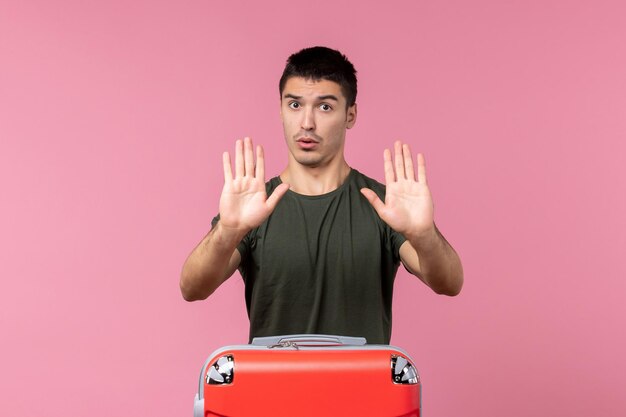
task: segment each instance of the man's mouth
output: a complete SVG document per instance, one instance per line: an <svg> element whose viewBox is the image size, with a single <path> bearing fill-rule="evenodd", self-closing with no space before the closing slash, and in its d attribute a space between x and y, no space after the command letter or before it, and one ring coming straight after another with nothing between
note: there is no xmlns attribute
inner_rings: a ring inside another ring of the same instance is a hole
<svg viewBox="0 0 626 417"><path fill-rule="evenodd" d="M305 149L306 150L314 148L319 143L316 139L309 137L300 137L296 141L301 149Z"/></svg>

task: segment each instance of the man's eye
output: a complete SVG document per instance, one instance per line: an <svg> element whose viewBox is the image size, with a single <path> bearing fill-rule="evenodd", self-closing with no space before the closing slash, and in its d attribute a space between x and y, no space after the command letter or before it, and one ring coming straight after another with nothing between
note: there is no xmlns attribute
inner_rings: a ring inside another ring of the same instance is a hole
<svg viewBox="0 0 626 417"><path fill-rule="evenodd" d="M325 111L329 111L333 108L330 105L326 104L321 104L320 107L321 110Z"/></svg>
<svg viewBox="0 0 626 417"><path fill-rule="evenodd" d="M291 102L290 104L289 102L289 107L293 109L298 109L300 106L298 102Z"/></svg>

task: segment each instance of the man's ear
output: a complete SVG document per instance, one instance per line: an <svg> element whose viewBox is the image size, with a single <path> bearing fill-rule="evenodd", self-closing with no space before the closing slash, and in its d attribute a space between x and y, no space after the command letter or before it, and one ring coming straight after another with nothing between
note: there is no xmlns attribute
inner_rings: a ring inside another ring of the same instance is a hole
<svg viewBox="0 0 626 417"><path fill-rule="evenodd" d="M357 116L357 104L355 103L347 109L347 116L346 125L347 129L349 129L353 127L356 122Z"/></svg>

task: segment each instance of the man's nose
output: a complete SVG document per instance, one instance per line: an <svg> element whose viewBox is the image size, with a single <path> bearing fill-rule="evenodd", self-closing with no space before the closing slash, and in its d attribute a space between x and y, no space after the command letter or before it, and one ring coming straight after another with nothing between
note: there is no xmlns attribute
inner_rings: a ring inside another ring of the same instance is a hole
<svg viewBox="0 0 626 417"><path fill-rule="evenodd" d="M314 109L310 108L307 108L303 113L302 111L303 115L301 123L301 128L306 131L310 131L315 129Z"/></svg>

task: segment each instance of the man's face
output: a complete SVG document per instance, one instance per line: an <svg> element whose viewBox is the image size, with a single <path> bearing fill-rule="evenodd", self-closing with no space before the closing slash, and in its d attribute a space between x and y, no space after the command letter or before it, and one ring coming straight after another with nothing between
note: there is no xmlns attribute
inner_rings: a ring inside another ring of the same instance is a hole
<svg viewBox="0 0 626 417"><path fill-rule="evenodd" d="M309 167L321 167L329 164L339 158L343 158L343 152L346 130L352 127L356 120L356 104L346 109L346 100L339 84L328 80L321 80L315 81L299 77L291 77L286 81L281 98L281 115L285 137L290 154L290 160Z"/></svg>

